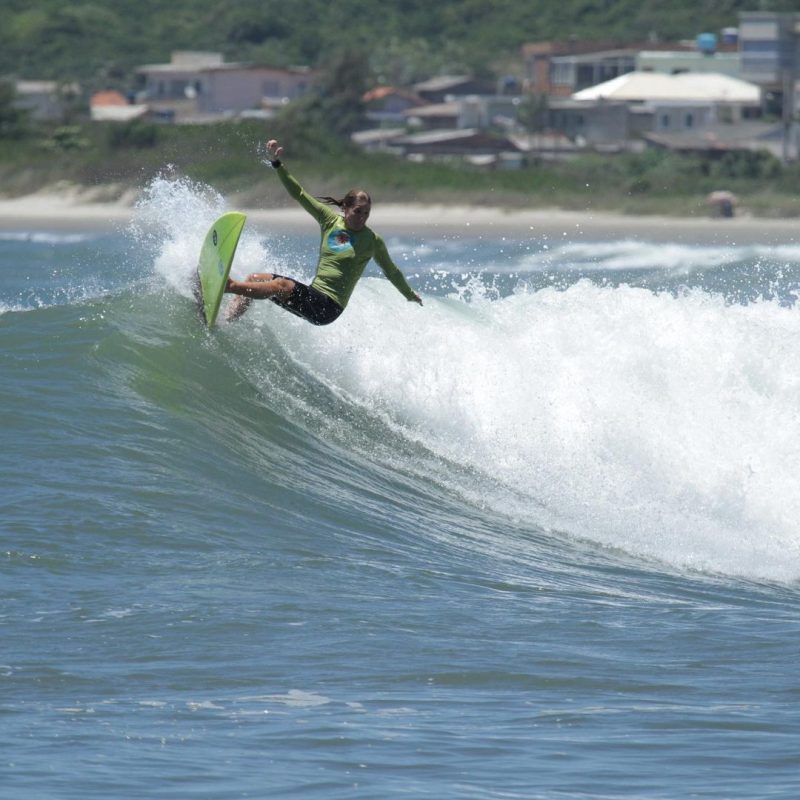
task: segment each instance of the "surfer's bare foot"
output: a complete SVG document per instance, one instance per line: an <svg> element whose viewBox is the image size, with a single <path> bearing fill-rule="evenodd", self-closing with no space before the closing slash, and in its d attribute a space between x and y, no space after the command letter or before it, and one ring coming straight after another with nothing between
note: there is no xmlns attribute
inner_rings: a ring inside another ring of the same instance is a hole
<svg viewBox="0 0 800 800"><path fill-rule="evenodd" d="M247 310L252 302L251 299L243 296L236 296L229 304L226 311L226 321L230 322L239 319Z"/></svg>

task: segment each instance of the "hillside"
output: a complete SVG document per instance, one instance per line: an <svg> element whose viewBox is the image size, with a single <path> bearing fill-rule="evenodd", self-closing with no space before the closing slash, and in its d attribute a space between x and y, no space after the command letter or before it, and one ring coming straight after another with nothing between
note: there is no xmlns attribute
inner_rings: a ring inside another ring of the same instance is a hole
<svg viewBox="0 0 800 800"><path fill-rule="evenodd" d="M350 7L324 0L238 0L229 6L213 0L173 0L166 8L160 0L95 0L65 4L60 0L4 0L4 23L0 28L0 74L29 79L81 80L88 90L105 87L132 88L134 66L167 60L173 49L206 49L222 51L228 60L247 60L275 65L324 63L333 53L345 50L368 54L371 80L406 84L438 72L469 70L479 75L502 69L512 63L523 42L567 38L644 40L651 36L667 42L737 23L737 12L759 6L764 10L784 11L795 9L796 0L668 0L537 0L450 0L446 3L433 3L428 0L364 0Z"/></svg>

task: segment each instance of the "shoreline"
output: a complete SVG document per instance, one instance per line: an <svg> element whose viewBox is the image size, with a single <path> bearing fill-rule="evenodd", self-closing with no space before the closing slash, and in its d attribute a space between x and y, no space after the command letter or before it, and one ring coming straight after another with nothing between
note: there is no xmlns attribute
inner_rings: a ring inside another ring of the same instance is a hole
<svg viewBox="0 0 800 800"><path fill-rule="evenodd" d="M731 218L642 216L608 213L567 211L559 209L506 210L488 206L386 204L375 205L369 224L381 234L429 236L462 236L473 238L488 236L530 237L570 241L607 241L629 239L701 245L741 245L750 244L783 245L800 243L800 219L765 219L742 215ZM116 202L91 202L69 194L41 193L10 199L0 199L0 231L114 233L136 218L135 197L128 195ZM247 214L252 223L262 228L290 232L313 232L313 223L303 209L287 207L267 208L236 208Z"/></svg>

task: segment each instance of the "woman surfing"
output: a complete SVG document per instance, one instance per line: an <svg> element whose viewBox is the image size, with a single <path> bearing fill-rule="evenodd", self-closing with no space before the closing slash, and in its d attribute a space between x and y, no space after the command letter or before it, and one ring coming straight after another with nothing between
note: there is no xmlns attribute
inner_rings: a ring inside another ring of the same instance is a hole
<svg viewBox="0 0 800 800"><path fill-rule="evenodd" d="M267 299L315 325L327 325L336 320L344 310L357 283L370 259L374 259L389 280L407 300L423 304L420 296L410 287L402 273L392 260L383 240L366 225L371 209L371 199L366 191L352 189L340 200L329 197L316 198L308 194L290 174L281 160L283 149L275 139L266 142L267 156L287 191L319 223L321 235L320 254L315 277L309 286L293 278L269 273L252 273L244 281L228 280L225 292L237 295L227 311L227 320L238 319L255 299Z"/></svg>

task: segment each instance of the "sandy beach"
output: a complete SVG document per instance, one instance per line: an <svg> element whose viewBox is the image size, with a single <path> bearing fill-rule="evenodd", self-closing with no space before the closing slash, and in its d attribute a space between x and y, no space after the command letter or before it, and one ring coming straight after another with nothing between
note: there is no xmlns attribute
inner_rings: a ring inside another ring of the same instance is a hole
<svg viewBox="0 0 800 800"><path fill-rule="evenodd" d="M380 233L426 236L507 236L515 238L538 237L576 241L606 241L623 239L717 245L756 244L774 245L799 243L800 239L800 219L764 219L741 215L733 218L642 216L544 209L513 211L483 206L382 204L374 207L370 225ZM94 202L82 194L67 191L62 193L39 193L12 199L0 199L0 231L118 231L135 217L136 194L130 192L116 202ZM300 209L292 207L268 208L238 208L233 202L231 207L247 213L252 224L273 230L296 231L311 230L308 215Z"/></svg>

